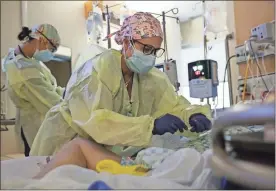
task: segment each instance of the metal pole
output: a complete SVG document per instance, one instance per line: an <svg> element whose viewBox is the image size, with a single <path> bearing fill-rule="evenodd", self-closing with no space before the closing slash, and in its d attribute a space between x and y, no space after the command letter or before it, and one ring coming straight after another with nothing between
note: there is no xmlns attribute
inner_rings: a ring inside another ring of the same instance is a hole
<svg viewBox="0 0 276 191"><path fill-rule="evenodd" d="M163 16L163 14L159 14L150 12L147 12L153 15L158 15L158 17L155 18L158 18L160 16ZM177 19L180 19L177 17L165 15L165 17Z"/></svg>
<svg viewBox="0 0 276 191"><path fill-rule="evenodd" d="M205 32L204 34L204 40L203 38L204 42L203 44L204 48L204 59L207 59L207 38ZM203 20L204 30L206 26L206 21L205 17L203 17ZM203 0L203 11L205 14L205 3Z"/></svg>
<svg viewBox="0 0 276 191"><path fill-rule="evenodd" d="M166 29L165 25L166 27L165 13L164 11L162 12L163 22L162 21L163 27L164 38L164 42L165 56L165 63L168 59L168 52L167 48L166 35Z"/></svg>
<svg viewBox="0 0 276 191"><path fill-rule="evenodd" d="M204 59L207 59L207 38L205 33L204 31L204 36L202 37L204 37L203 41L204 41L203 45L204 49ZM205 31L206 24L206 20L204 16L203 17L203 21L204 29ZM202 1L203 7L203 13L205 13L205 1ZM207 104L210 105L210 102L208 97L207 100Z"/></svg>
<svg viewBox="0 0 276 191"><path fill-rule="evenodd" d="M107 26L107 37L110 33L110 21L109 8L107 4L106 6L106 12ZM111 38L108 38L108 49L112 48L111 47Z"/></svg>
<svg viewBox="0 0 276 191"><path fill-rule="evenodd" d="M234 100L233 97L233 93L231 73L231 64L229 64L229 66L227 70L228 85L229 89L230 105L233 105ZM229 39L230 41L233 37L233 34L228 34L225 39L225 44L226 56L226 60L230 59L229 58Z"/></svg>

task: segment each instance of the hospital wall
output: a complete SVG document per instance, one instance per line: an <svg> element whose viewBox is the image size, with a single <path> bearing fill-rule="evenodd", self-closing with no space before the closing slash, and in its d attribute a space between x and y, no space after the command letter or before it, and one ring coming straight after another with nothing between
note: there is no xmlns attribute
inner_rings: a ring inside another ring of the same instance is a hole
<svg viewBox="0 0 276 191"><path fill-rule="evenodd" d="M251 33L251 28L270 21L275 20L275 1L269 1L263 0L265 1L231 1L227 2L227 25L229 33L233 33L233 39L229 41L229 54L230 56L235 54L235 47L243 44L250 37ZM238 80L239 76L244 76L245 67L246 63L237 64L235 59L232 59L230 65L231 69L232 87L234 103L236 102L236 98L238 95ZM268 72L275 72L275 59L276 58L272 57L265 58L265 62ZM253 71L256 71L256 67L252 67Z"/></svg>
<svg viewBox="0 0 276 191"><path fill-rule="evenodd" d="M9 48L15 47L18 43L17 36L21 28L20 13L20 1L1 1L1 58L7 54ZM14 126L7 126L10 131L1 131L1 156L2 156L8 153L18 153L23 150L19 145L15 143L15 131ZM7 95L7 92L2 92L1 95L1 101L4 101L4 107L3 109L6 114L6 118L14 118L16 112L15 108L13 104ZM5 83L5 74L1 71L1 88Z"/></svg>
<svg viewBox="0 0 276 191"><path fill-rule="evenodd" d="M234 6L235 17L236 29L236 43L237 45L241 45L247 40L251 34L251 28L253 28L261 24L269 22L275 20L275 1L269 1L265 0L267 1L235 1ZM275 57L273 56L267 56L269 57L265 57L264 62L265 60L266 69L268 73L275 73ZM245 76L246 63L245 62L238 65L239 69L239 75L243 77ZM256 65L253 65L252 68L253 74L257 74L257 69ZM244 9L247 9L246 14L244 14ZM262 73L264 74L264 72L261 66Z"/></svg>
<svg viewBox="0 0 276 191"><path fill-rule="evenodd" d="M233 39L229 40L229 54L230 56L235 54L235 47L244 43L249 37L251 28L263 23L271 21L275 19L275 1L226 1L227 23L227 32L219 35L217 40L225 39L225 35L233 33ZM199 17L188 21L181 23L180 27L183 41L182 45L198 45L203 43L203 17ZM247 63L237 64L235 59L232 59L230 66L231 71L232 91L232 96L234 104L238 93L237 87L239 82L237 80L240 75L242 76L244 75L245 65ZM275 72L275 60L273 57L265 58L266 66L270 72ZM207 39L214 41L213 34L207 34ZM244 11L247 10L247 12Z"/></svg>
<svg viewBox="0 0 276 191"><path fill-rule="evenodd" d="M197 60L204 59L204 19L201 15L187 20L183 22L181 22L180 26L182 38L182 42L181 59L182 69L181 74L178 78L180 83L180 89L179 93L185 97L193 104L200 104L200 99L191 98L189 91L188 72L188 68L187 64ZM219 81L218 92L218 96L216 101L217 105L217 108L221 108L223 105L223 84L224 70L226 62L225 35L229 32L223 32L218 34L216 40L214 35L210 33L206 34L208 39L207 46L207 51L206 58L216 60L218 63L218 77ZM228 87L228 83L226 81L225 85L225 89L224 102L226 107L230 106L230 103ZM207 103L206 98L203 103Z"/></svg>
<svg viewBox="0 0 276 191"><path fill-rule="evenodd" d="M57 28L61 37L61 43L63 46L70 47L72 51L72 64L74 64L76 60L78 53L83 49L87 42L86 33L86 29L84 13L84 1L27 1L28 5L27 6L27 22L28 26L32 26L36 24L43 23L47 23L51 24Z"/></svg>
<svg viewBox="0 0 276 191"><path fill-rule="evenodd" d="M84 14L84 1L27 1L27 8L25 17L27 26L43 23L48 23L54 25L60 33L61 39L61 45L72 48L72 68L74 68L74 63L79 53L85 46L87 44L86 29ZM1 58L7 54L9 48L17 47L18 43L17 36L21 29L22 24L21 3L20 1L1 1ZM18 153L23 149L10 140L15 140L14 126L8 126L9 131L1 132L1 154L9 152L10 153ZM14 118L16 113L14 105L5 93L6 99L5 103L7 112L6 118ZM5 83L5 75L1 72L1 85Z"/></svg>

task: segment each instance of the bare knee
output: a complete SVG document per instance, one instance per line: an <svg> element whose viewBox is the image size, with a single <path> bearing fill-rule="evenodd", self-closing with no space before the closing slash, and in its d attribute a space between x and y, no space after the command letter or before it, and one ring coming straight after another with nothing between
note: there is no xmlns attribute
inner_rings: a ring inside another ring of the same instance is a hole
<svg viewBox="0 0 276 191"><path fill-rule="evenodd" d="M91 145L95 145L96 143L86 139L79 137L77 137L75 138L69 142L69 144L77 146L82 147L85 145L90 144Z"/></svg>
<svg viewBox="0 0 276 191"><path fill-rule="evenodd" d="M79 137L77 137L70 141L71 144L75 144L78 145L83 144L84 141L85 143L86 139Z"/></svg>
<svg viewBox="0 0 276 191"><path fill-rule="evenodd" d="M79 138L75 138L72 140L63 145L61 149L57 152L62 152L66 150L66 152L75 152L76 154L81 152L81 148L85 141L85 139L81 138L77 137Z"/></svg>

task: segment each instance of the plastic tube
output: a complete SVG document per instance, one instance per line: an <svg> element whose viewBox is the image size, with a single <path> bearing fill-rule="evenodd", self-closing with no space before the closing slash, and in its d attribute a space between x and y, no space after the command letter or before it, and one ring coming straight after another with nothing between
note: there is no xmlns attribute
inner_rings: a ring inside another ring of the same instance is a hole
<svg viewBox="0 0 276 191"><path fill-rule="evenodd" d="M243 103L245 99L245 97L247 84L247 80L249 67L250 63L248 58L247 60L246 71L245 72L244 85L242 99Z"/></svg>

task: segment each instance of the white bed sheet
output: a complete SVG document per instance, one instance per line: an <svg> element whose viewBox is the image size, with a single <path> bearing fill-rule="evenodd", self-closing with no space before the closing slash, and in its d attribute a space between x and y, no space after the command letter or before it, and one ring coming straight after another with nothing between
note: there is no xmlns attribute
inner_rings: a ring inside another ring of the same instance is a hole
<svg viewBox="0 0 276 191"><path fill-rule="evenodd" d="M87 189L90 184L98 180L102 180L112 188L115 189L206 189L215 188L212 179L210 165L210 161L211 151L209 150L201 154L193 149L180 149L169 156L155 169L152 171L150 176L146 177L141 177L125 175L112 175L108 173L97 173L94 171L71 165L68 165L57 168L50 172L43 178L40 180L35 180L31 179L40 169L37 163L45 163L47 157L30 157L21 159L17 159L5 161L1 161L1 188L4 189L80 189Z"/></svg>

